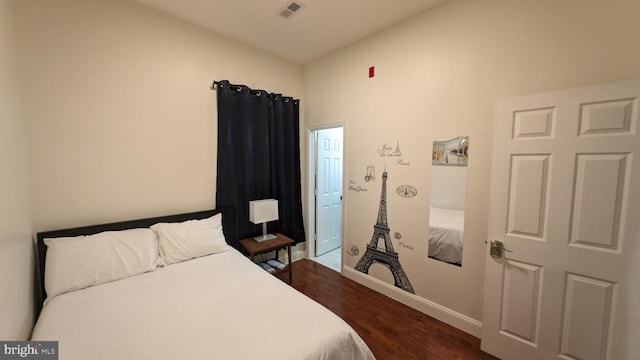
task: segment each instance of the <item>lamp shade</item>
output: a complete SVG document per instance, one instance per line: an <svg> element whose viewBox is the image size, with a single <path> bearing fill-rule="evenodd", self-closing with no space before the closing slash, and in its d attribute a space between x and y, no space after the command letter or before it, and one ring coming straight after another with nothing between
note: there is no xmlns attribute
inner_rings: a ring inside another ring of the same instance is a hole
<svg viewBox="0 0 640 360"><path fill-rule="evenodd" d="M263 223L271 221L278 220L278 201L274 199L264 199L262 200L255 200L249 202L249 219L252 223L257 224Z"/></svg>

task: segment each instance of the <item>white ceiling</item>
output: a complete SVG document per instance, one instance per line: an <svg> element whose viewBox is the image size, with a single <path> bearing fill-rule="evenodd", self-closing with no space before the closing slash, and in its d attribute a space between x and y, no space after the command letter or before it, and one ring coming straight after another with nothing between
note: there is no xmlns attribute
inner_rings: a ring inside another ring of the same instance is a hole
<svg viewBox="0 0 640 360"><path fill-rule="evenodd" d="M191 22L298 63L308 63L436 6L448 0L296 0L306 5L287 19L278 15L291 0L133 0L173 15L184 20Z"/></svg>

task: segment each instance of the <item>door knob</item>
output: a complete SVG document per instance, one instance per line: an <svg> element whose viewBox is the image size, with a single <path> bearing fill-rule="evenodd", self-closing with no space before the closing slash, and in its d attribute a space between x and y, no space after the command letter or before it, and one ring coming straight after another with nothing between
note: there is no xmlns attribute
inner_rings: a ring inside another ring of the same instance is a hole
<svg viewBox="0 0 640 360"><path fill-rule="evenodd" d="M505 248L503 243L502 242L497 240L493 240L490 244L490 256L495 258L499 258L503 257L503 251L512 252L512 251Z"/></svg>

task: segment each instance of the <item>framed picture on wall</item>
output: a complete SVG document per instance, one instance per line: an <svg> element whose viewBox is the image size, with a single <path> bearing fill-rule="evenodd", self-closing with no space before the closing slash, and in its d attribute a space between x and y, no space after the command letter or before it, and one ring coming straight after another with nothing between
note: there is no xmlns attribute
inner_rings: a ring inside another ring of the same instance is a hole
<svg viewBox="0 0 640 360"><path fill-rule="evenodd" d="M433 142L432 161L432 165L443 166L467 166L468 161L469 143L469 136L460 136L455 138L447 140L437 140Z"/></svg>

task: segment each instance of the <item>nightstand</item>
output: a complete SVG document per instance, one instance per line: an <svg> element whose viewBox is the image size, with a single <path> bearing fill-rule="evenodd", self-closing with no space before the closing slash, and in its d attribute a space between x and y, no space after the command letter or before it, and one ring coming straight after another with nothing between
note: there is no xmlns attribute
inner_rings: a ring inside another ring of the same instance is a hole
<svg viewBox="0 0 640 360"><path fill-rule="evenodd" d="M245 253L249 255L251 259L255 262L255 256L273 251L275 251L275 259L278 259L279 250L286 249L288 257L287 263L283 269L277 269L272 275L277 275L288 272L289 284L293 283L292 282L291 255L291 245L293 244L293 240L284 235L277 233L276 238L259 242L258 242L252 238L241 239L239 242Z"/></svg>

